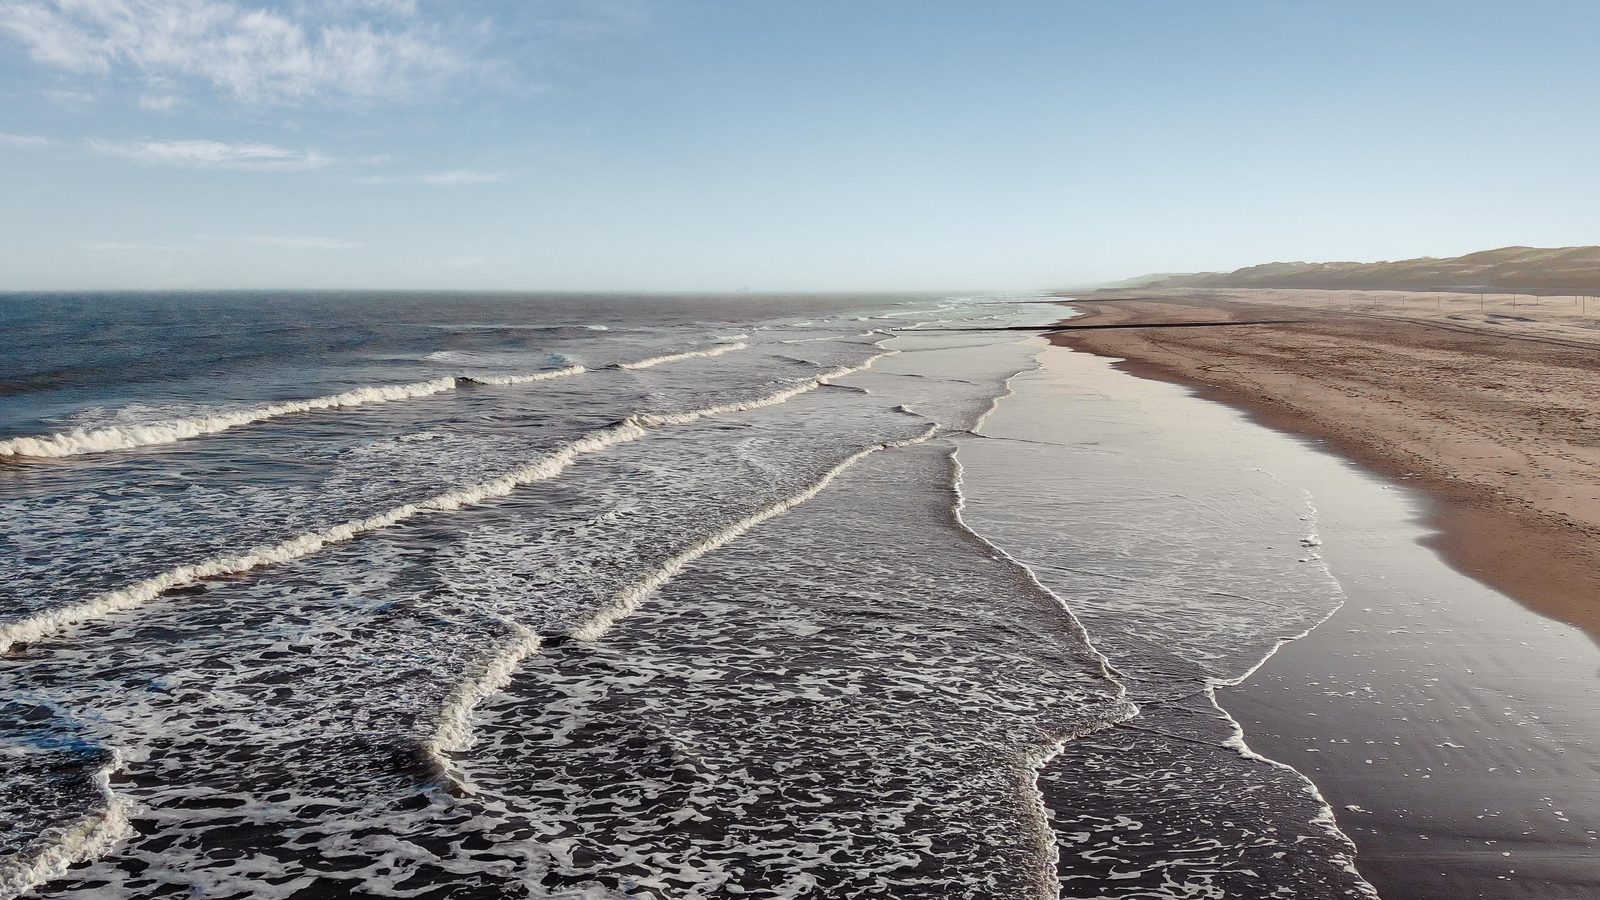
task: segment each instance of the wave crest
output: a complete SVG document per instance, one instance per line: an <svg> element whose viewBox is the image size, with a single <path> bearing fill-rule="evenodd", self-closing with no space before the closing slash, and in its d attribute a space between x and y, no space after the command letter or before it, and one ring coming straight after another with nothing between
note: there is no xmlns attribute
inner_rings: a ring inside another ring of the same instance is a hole
<svg viewBox="0 0 1600 900"><path fill-rule="evenodd" d="M228 412L151 423L79 428L48 435L14 438L0 442L0 456L57 458L170 443L219 432L289 414L417 398L455 389L455 377L444 377L427 381L396 385L365 387L333 395L274 404Z"/></svg>
<svg viewBox="0 0 1600 900"><path fill-rule="evenodd" d="M425 513L449 512L505 496L522 485L557 477L582 456L643 437L653 427L691 423L707 417L777 405L823 386L830 380L863 369L888 353L872 356L858 366L841 368L757 399L727 403L681 413L636 415L585 435L527 465L486 482L452 490L364 518L351 520L274 544L257 546L236 554L216 556L197 563L179 566L113 591L103 593L83 602L49 610L0 626L0 654L16 643L34 641L74 625L137 607L169 591L215 577L238 574L307 557L330 545L344 543L362 535L390 527Z"/></svg>
<svg viewBox="0 0 1600 900"><path fill-rule="evenodd" d="M688 351L643 359L633 362L618 364L618 368L632 370L644 369L665 363L673 362L685 359L705 357L713 357L740 350L746 349L748 345L742 342L734 342L702 350Z"/></svg>

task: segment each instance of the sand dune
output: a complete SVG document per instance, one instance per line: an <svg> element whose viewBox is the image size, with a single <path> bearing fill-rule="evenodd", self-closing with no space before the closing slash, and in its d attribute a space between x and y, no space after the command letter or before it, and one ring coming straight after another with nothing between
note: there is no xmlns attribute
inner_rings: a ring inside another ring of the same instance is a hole
<svg viewBox="0 0 1600 900"><path fill-rule="evenodd" d="M1171 276L1153 281L1152 287L1241 287L1410 290L1421 291L1455 290L1534 293L1539 294L1570 293L1600 295L1600 245L1560 248L1505 247L1449 258L1424 258L1367 263L1355 262L1274 262L1223 273L1203 273Z"/></svg>

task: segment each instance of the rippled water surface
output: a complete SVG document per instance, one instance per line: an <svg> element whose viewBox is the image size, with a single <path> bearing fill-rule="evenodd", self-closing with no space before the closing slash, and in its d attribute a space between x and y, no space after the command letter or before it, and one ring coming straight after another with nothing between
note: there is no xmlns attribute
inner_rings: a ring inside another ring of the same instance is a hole
<svg viewBox="0 0 1600 900"><path fill-rule="evenodd" d="M1263 474L1128 430L1113 407L1047 365L1037 338L995 326L1051 322L1061 311L1022 297L612 297L251 294L6 297L0 388L0 896L1056 897L1361 896L1366 890L1314 789L1298 773L1253 756L1210 695L1339 605L1339 588L1317 559L1312 498Z"/></svg>

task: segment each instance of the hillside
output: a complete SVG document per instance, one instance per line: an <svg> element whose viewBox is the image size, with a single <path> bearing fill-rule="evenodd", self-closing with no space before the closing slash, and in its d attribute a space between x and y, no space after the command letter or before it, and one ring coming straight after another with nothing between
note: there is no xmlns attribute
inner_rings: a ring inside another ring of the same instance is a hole
<svg viewBox="0 0 1600 900"><path fill-rule="evenodd" d="M1281 262L1251 266L1227 273L1203 273L1173 276L1158 283L1162 286L1185 287L1292 288L1381 290L1443 290L1600 295L1600 245L1563 248L1509 247L1478 252L1452 258L1424 258L1374 263L1340 262L1317 263Z"/></svg>

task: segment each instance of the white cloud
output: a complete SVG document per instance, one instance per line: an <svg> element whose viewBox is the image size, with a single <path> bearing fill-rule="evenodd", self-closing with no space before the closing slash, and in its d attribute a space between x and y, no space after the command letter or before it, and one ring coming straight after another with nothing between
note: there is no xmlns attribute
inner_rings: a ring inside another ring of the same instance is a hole
<svg viewBox="0 0 1600 900"><path fill-rule="evenodd" d="M416 0L322 0L320 6L333 13L355 14L371 12L400 17L407 17L415 15L417 8Z"/></svg>
<svg viewBox="0 0 1600 900"><path fill-rule="evenodd" d="M8 133L0 132L0 146L19 147L43 147L53 145L55 141L39 135Z"/></svg>
<svg viewBox="0 0 1600 900"><path fill-rule="evenodd" d="M501 173L488 172L466 169L459 169L420 175L416 180L428 185L442 187L455 187L499 182L505 179Z"/></svg>
<svg viewBox="0 0 1600 900"><path fill-rule="evenodd" d="M46 98L64 107L84 107L94 103L99 100L99 95L91 91L60 88L54 88L42 91Z"/></svg>
<svg viewBox="0 0 1600 900"><path fill-rule="evenodd" d="M254 245L292 249L340 250L361 248L366 245L362 242L334 238L299 236L232 236L196 235L195 240L204 242Z"/></svg>
<svg viewBox="0 0 1600 900"><path fill-rule="evenodd" d="M147 94L139 98L137 105L142 109L152 111L169 111L180 105L181 101L178 97L170 94Z"/></svg>
<svg viewBox="0 0 1600 900"><path fill-rule="evenodd" d="M361 182L367 184L402 184L409 183L422 184L437 187L459 187L501 182L505 180L505 173L468 169L458 169L430 173L390 176L371 176L360 178Z"/></svg>
<svg viewBox="0 0 1600 900"><path fill-rule="evenodd" d="M300 170L320 168L331 163L332 159L312 151L297 151L262 143L229 143L211 140L191 140L120 142L93 140L88 143L93 150L126 157L146 164L198 168L261 170Z"/></svg>
<svg viewBox="0 0 1600 900"><path fill-rule="evenodd" d="M105 76L126 68L154 81L197 79L232 97L251 103L296 102L311 99L402 99L424 87L474 67L468 56L453 48L437 28L411 21L414 3L403 0L345 0L334 9L300 6L282 10L242 7L226 0L0 0L0 30L23 44L36 62L73 72Z"/></svg>

